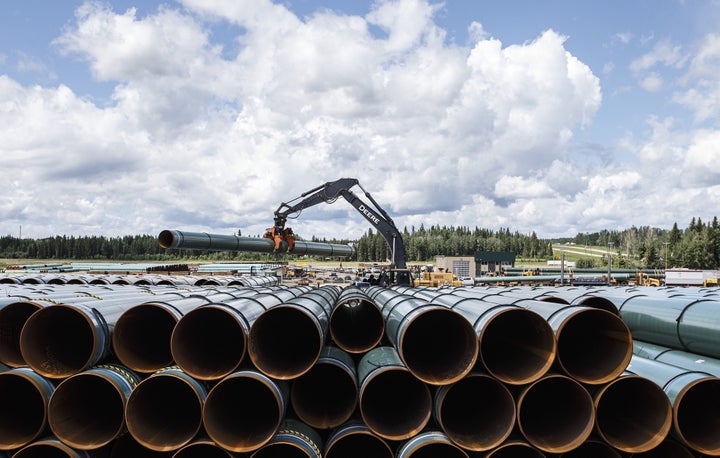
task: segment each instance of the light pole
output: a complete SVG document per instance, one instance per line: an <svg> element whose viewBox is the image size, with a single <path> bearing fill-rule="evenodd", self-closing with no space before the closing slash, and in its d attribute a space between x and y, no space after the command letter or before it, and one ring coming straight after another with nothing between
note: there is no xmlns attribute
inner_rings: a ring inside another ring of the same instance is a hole
<svg viewBox="0 0 720 458"><path fill-rule="evenodd" d="M607 284L611 286L611 273L612 263L611 250L613 246L613 242L609 241L608 240L607 261L608 265Z"/></svg>
<svg viewBox="0 0 720 458"><path fill-rule="evenodd" d="M668 252L668 250L669 242L664 242L665 251L664 268L665 272L667 270Z"/></svg>

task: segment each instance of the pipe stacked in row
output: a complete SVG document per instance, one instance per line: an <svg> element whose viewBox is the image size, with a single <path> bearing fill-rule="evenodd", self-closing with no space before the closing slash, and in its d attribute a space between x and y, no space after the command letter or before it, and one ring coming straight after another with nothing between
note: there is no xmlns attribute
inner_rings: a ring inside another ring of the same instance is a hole
<svg viewBox="0 0 720 458"><path fill-rule="evenodd" d="M0 303L0 347L19 347L19 355L0 351L0 362L11 367L0 375L0 403L25 415L0 417L0 450L18 450L14 456L46 456L49 449L60 456L253 456L345 457L366 456L416 458L427 456L616 456L620 453L645 456L670 447L718 456L718 413L705 407L717 401L716 379L711 375L692 376L676 371L643 368L649 365L632 355L632 336L620 314L637 292L627 292L625 301L618 301L619 291L608 289L578 292L525 289L441 288L325 288L242 288L97 290L85 295L60 286L39 301L25 290L17 292L20 302L4 297ZM23 318L18 303L26 304L32 312ZM689 380L682 385L668 381Z"/></svg>

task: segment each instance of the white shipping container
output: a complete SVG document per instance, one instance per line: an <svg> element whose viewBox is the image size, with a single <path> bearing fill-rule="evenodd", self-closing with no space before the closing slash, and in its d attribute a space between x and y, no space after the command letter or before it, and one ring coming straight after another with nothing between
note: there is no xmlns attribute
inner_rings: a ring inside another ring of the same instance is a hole
<svg viewBox="0 0 720 458"><path fill-rule="evenodd" d="M688 269L669 269L665 271L665 284L669 286L702 286L707 279L712 278L716 278L716 272L711 271Z"/></svg>

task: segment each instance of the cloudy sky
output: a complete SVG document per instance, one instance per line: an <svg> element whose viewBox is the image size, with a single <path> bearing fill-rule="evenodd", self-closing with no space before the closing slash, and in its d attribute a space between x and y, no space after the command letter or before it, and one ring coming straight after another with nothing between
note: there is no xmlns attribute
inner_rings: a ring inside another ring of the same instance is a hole
<svg viewBox="0 0 720 458"><path fill-rule="evenodd" d="M694 216L707 221L720 212L720 0L501 1L336 0L114 0L109 2L4 0L0 12L0 234L37 238L59 235L156 235L163 229L258 235L271 224L275 207L323 183L345 177L356 177L402 228L433 224L515 230L545 238L635 226L686 227ZM343 200L313 207L288 224L303 237L359 237L370 225Z"/></svg>

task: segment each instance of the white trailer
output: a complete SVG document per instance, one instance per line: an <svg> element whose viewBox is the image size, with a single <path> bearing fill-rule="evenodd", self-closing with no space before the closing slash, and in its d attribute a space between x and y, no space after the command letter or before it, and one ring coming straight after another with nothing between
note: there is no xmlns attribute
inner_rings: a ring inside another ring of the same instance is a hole
<svg viewBox="0 0 720 458"><path fill-rule="evenodd" d="M665 271L665 285L670 286L705 286L708 280L713 280L717 281L718 276L716 271L693 269L669 269Z"/></svg>

